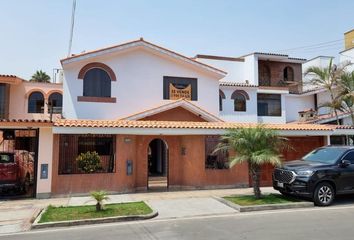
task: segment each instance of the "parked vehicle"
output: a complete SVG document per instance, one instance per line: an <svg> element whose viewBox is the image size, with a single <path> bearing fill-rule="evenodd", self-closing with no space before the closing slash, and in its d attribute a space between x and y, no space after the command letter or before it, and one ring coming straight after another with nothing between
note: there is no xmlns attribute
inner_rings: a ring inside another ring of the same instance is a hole
<svg viewBox="0 0 354 240"><path fill-rule="evenodd" d="M296 195L311 198L317 206L327 206L332 204L336 195L354 193L354 147L350 146L327 146L325 147L317 148L305 156L301 160L291 161L286 163L281 167L275 169L273 173L273 188L279 191L284 195Z"/></svg>
<svg viewBox="0 0 354 240"><path fill-rule="evenodd" d="M34 180L34 165L33 156L29 152L22 150L12 152L0 152L0 190L2 191L11 190L15 190L24 193L28 192L30 185L32 185Z"/></svg>

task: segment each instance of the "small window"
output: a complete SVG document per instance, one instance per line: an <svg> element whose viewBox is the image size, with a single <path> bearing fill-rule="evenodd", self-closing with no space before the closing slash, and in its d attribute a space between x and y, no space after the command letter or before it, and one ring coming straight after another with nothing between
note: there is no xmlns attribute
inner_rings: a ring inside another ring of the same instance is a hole
<svg viewBox="0 0 354 240"><path fill-rule="evenodd" d="M115 171L115 135L82 135L66 134L64 135L60 135L59 148L59 174L86 174L80 170L76 160L78 156L82 153L93 152L97 152L100 158L100 162L101 168L95 172L104 173L111 173Z"/></svg>
<svg viewBox="0 0 354 240"><path fill-rule="evenodd" d="M170 100L175 100L183 98L187 100L197 101L198 100L197 91L197 78L193 78L175 77L164 76L163 79L163 99Z"/></svg>
<svg viewBox="0 0 354 240"><path fill-rule="evenodd" d="M83 96L92 97L111 97L111 79L108 73L104 70L100 68L92 68L86 72L84 77L83 80Z"/></svg>
<svg viewBox="0 0 354 240"><path fill-rule="evenodd" d="M29 95L28 102L28 113L44 113L44 97L42 93L40 92L33 92Z"/></svg>
<svg viewBox="0 0 354 240"><path fill-rule="evenodd" d="M246 97L243 95L239 93L240 94L236 94L234 98L234 111L241 112L245 112L246 110Z"/></svg>
<svg viewBox="0 0 354 240"><path fill-rule="evenodd" d="M281 116L282 109L281 108L281 95L277 94L258 94L257 97L257 108L258 116Z"/></svg>
<svg viewBox="0 0 354 240"><path fill-rule="evenodd" d="M214 152L217 146L220 141L220 136L206 136L205 141L205 157L206 155L205 164L205 168L208 169L225 169L229 168L228 160L229 156L229 155L228 151L219 151L215 153Z"/></svg>
<svg viewBox="0 0 354 240"><path fill-rule="evenodd" d="M53 113L57 114L62 112L62 94L58 93L52 93L49 97L48 99L49 113Z"/></svg>
<svg viewBox="0 0 354 240"><path fill-rule="evenodd" d="M284 68L283 73L283 77L284 81L294 81L294 73L293 68L292 68L288 66Z"/></svg>
<svg viewBox="0 0 354 240"><path fill-rule="evenodd" d="M219 111L222 111L223 109L223 99L225 99L225 95L223 91L219 90Z"/></svg>

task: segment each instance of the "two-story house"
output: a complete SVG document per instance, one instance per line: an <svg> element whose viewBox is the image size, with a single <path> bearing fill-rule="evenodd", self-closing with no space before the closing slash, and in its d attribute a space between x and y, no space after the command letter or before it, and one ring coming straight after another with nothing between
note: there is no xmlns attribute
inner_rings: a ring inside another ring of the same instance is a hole
<svg viewBox="0 0 354 240"><path fill-rule="evenodd" d="M265 53L254 53L236 58L201 55L191 58L146 41L141 39L131 42L74 55L61 60L65 77L63 83L63 106L61 119L53 118L40 123L47 125L37 127L39 142L38 158L34 164L37 168L36 187L36 197L43 197L86 193L93 190L102 189L112 192L129 192L138 190L161 189L181 189L250 186L247 164L241 164L229 169L227 162L230 153L213 153L221 135L231 128L253 127L258 123L264 123L266 127L277 130L280 135L288 137L290 144L295 147L283 153L285 160L297 159L314 148L330 143L331 136L354 134L354 129L349 126L310 124L298 122L288 123L299 120L299 112L316 107L313 95L305 92L302 85L303 59L292 58L286 55ZM88 173L78 165L78 155L95 151L99 156L101 166ZM45 115L53 107L44 106L37 96L33 108ZM262 184L267 185L271 180L271 167L265 166L262 175ZM30 109L28 100L24 97L18 104L23 104ZM8 119L1 122L0 128L14 121ZM48 102L50 94L44 90L44 103ZM35 127L23 124L24 128ZM32 120L37 124L41 120Z"/></svg>

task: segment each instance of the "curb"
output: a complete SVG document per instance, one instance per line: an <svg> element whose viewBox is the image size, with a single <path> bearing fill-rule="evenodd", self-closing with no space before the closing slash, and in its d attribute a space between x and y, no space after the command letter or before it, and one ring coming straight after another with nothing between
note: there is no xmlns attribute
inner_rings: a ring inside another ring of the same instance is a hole
<svg viewBox="0 0 354 240"><path fill-rule="evenodd" d="M46 210L46 208L41 211L41 212L37 217L31 227L31 229L39 229L55 227L62 227L75 226L84 225L95 224L106 223L119 222L130 221L145 220L153 218L157 216L158 216L158 212L154 210L150 213L145 215L138 215L122 216L112 217L100 218L88 219L76 220L62 221L56 222L42 223L38 223L42 216ZM152 209L150 206L149 207Z"/></svg>
<svg viewBox="0 0 354 240"><path fill-rule="evenodd" d="M306 208L310 207L314 207L314 204L311 202L297 202L291 203L271 204L260 205L242 206L234 203L220 197L215 197L215 199L224 204L240 212L246 212L259 211L270 210L287 209Z"/></svg>

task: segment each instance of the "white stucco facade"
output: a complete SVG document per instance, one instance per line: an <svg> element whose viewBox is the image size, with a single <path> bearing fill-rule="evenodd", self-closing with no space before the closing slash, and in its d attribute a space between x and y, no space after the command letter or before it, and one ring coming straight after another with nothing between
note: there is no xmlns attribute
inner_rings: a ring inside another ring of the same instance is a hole
<svg viewBox="0 0 354 240"><path fill-rule="evenodd" d="M163 77L166 76L190 78L197 78L197 85L198 99L192 103L218 116L219 108L218 100L219 98L219 87L218 76L209 73L195 66L173 59L168 56L161 56L155 52L141 48L136 48L129 51L120 52L116 54L109 54L82 60L63 65L65 75L64 86L64 91L63 114L65 118L74 119L118 119L169 102L163 99ZM117 78L117 81L112 81L111 88L111 96L116 98L116 103L88 102L81 102L77 101L77 97L83 95L83 80L78 78L79 70L90 62L99 62L107 65L113 70Z"/></svg>

